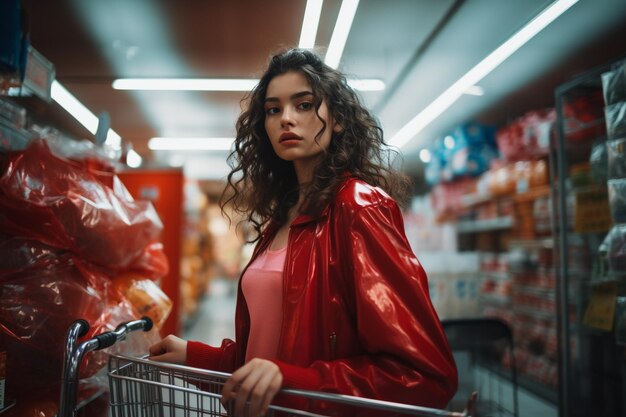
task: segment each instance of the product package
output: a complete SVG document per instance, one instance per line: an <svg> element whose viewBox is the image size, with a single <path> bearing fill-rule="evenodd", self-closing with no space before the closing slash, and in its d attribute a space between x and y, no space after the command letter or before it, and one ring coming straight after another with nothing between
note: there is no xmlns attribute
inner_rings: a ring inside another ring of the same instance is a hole
<svg viewBox="0 0 626 417"><path fill-rule="evenodd" d="M592 180L597 183L605 182L609 177L608 146L608 142L598 141L593 146L590 155L589 161L591 168L591 172Z"/></svg>
<svg viewBox="0 0 626 417"><path fill-rule="evenodd" d="M607 164L608 178L626 178L626 137L614 140L610 140L606 142Z"/></svg>
<svg viewBox="0 0 626 417"><path fill-rule="evenodd" d="M622 101L605 107L605 118L607 135L609 139L617 139L626 136L626 101Z"/></svg>
<svg viewBox="0 0 626 417"><path fill-rule="evenodd" d="M607 106L622 101L626 101L626 61L622 61L622 62L615 64L612 71L602 74L602 83L604 95L604 99Z"/></svg>
<svg viewBox="0 0 626 417"><path fill-rule="evenodd" d="M616 277L626 276L626 224L615 224L606 236L600 247L606 252L608 271L611 276Z"/></svg>
<svg viewBox="0 0 626 417"><path fill-rule="evenodd" d="M616 300L615 323L615 333L616 343L622 346L626 346L626 297L622 296L618 296Z"/></svg>
<svg viewBox="0 0 626 417"><path fill-rule="evenodd" d="M553 108L531 111L500 129L496 132L497 146L502 156L509 161L528 160L544 156L548 154L551 134L556 118L556 114Z"/></svg>
<svg viewBox="0 0 626 417"><path fill-rule="evenodd" d="M583 142L596 139L606 135L606 125L604 115L604 103L603 92L599 87L594 89L584 90L573 92L564 98L563 107L563 126L565 139L569 142Z"/></svg>
<svg viewBox="0 0 626 417"><path fill-rule="evenodd" d="M607 181L609 204L611 212L611 216L613 223L626 223L626 178L618 178L616 179L610 179Z"/></svg>

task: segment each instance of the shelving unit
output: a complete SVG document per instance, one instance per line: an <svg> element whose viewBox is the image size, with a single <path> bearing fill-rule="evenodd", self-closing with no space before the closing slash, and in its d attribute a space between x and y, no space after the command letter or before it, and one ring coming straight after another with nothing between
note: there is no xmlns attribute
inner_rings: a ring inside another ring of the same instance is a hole
<svg viewBox="0 0 626 417"><path fill-rule="evenodd" d="M499 218L476 220L467 220L458 222L457 227L457 231L460 233L473 233L494 231L510 229L514 224L514 220L512 216L497 217Z"/></svg>
<svg viewBox="0 0 626 417"><path fill-rule="evenodd" d="M496 214L496 217L469 220L465 219L457 222L459 237L467 241L464 249L483 251L479 297L483 315L501 318L509 322L514 333L515 352L520 386L551 403L556 403L558 395L557 387L558 363L556 332L556 310L554 270L552 266L552 253L554 245L549 223L541 231L533 224L528 224L528 216L532 215L535 201L539 199L550 199L552 189L546 185L518 193L500 196L484 195L467 195L462 198L462 206L466 210L465 217L476 217L481 214L481 210L490 205L492 209L482 210L482 213ZM497 372L504 372L509 363L505 360Z"/></svg>

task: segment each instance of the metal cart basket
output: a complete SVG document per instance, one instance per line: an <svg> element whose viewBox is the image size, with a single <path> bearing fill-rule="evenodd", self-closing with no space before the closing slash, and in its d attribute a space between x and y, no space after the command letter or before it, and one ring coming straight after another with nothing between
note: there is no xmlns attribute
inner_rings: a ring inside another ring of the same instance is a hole
<svg viewBox="0 0 626 417"><path fill-rule="evenodd" d="M220 401L222 387L230 374L170 364L156 362L140 358L134 358L118 355L111 355L109 362L109 374L111 410L114 417L130 416L153 417L175 416L194 417L198 416L207 417L230 416L229 404L224 407ZM341 395L299 390L282 389L281 396L295 398L297 403L307 403L302 399L325 402L326 406L333 404L353 412L371 410L367 415L393 416L454 417L468 416L462 413ZM288 406L270 405L267 416L321 416L323 415Z"/></svg>
<svg viewBox="0 0 626 417"><path fill-rule="evenodd" d="M234 401L223 406L220 400L222 387L231 374L153 361L148 359L111 354L109 358L108 373L110 392L110 414L114 417L204 417L233 416ZM270 406L265 416L270 417L304 416L311 417L337 416L346 417L353 415L377 416L471 417L468 411L456 412L349 396L311 391L284 389L280 391L280 400ZM135 330L148 330L152 327L148 318L120 325L115 332L108 332L105 336L99 335L75 348L68 342L68 358L66 368L76 368L64 371L64 383L62 387L60 417L74 416L75 410L77 368L73 364L78 364L85 351L100 349L125 338L126 334ZM80 324L74 324L68 333L68 339L75 343ZM319 405L310 408L310 403ZM471 410L471 400L467 406Z"/></svg>

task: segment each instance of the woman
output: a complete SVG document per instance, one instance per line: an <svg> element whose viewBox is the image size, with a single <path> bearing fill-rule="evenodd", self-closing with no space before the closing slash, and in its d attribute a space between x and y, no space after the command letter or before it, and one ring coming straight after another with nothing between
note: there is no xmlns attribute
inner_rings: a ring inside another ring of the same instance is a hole
<svg viewBox="0 0 626 417"><path fill-rule="evenodd" d="M234 373L222 389L223 401L235 399L235 414L239 415L249 399L248 415L263 414L280 388L311 389L439 408L444 408L457 389L456 367L438 319L430 301L425 273L411 250L405 235L401 212L395 200L406 200L406 179L392 170L385 153L381 129L339 72L325 65L318 56L308 50L294 49L274 56L256 88L250 93L248 107L238 119L235 149L230 158L234 165L222 203L245 215L256 232L258 240L250 263L243 272L238 291L236 313L236 341L224 340L220 348L169 336L149 349L153 359Z"/></svg>

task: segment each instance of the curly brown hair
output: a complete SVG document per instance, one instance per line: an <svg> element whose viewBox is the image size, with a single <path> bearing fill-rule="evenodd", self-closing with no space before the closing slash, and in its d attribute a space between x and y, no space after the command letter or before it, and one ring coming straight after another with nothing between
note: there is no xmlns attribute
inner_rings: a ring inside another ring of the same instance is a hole
<svg viewBox="0 0 626 417"><path fill-rule="evenodd" d="M287 218L289 210L298 200L299 186L292 162L280 159L273 150L264 126L265 120L264 102L268 85L275 76L296 70L305 75L313 91L315 111L323 126L317 137L321 136L327 125L318 112L323 100L327 105L330 117L342 127L341 132L333 132L330 144L314 172L313 180L307 187L301 212L308 214L318 213L331 201L339 185L347 174L383 189L403 206L408 199L409 179L392 167L393 158L399 153L387 147L383 138L383 132L377 121L364 106L341 72L328 66L313 51L302 49L290 49L272 57L268 67L257 85L241 102L247 101L247 109L241 113L236 124L236 137L233 152L227 157L231 170L227 178L227 185L219 201L223 211L227 205L250 222L257 234L252 240L256 241L269 223L283 224Z"/></svg>

